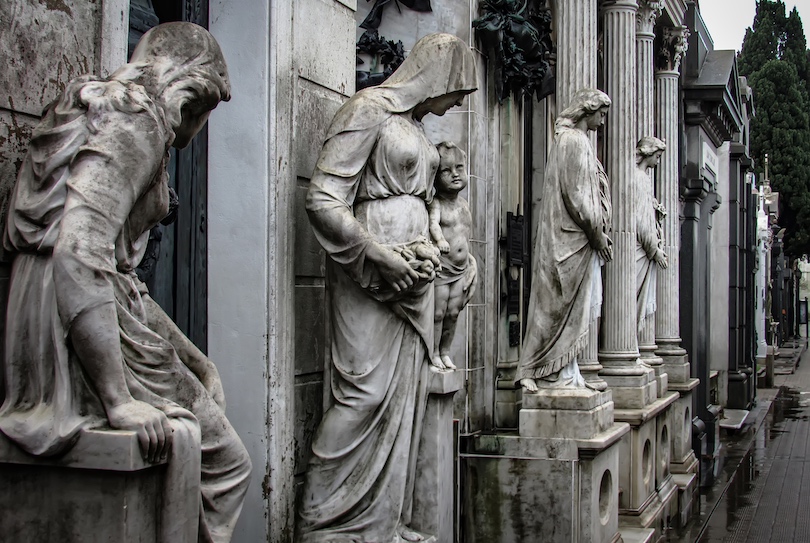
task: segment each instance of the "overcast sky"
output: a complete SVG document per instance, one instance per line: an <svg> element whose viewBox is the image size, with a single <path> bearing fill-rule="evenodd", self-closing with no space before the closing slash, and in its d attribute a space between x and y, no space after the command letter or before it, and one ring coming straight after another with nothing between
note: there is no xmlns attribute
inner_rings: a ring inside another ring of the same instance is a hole
<svg viewBox="0 0 810 543"><path fill-rule="evenodd" d="M700 11L713 39L716 48L721 50L730 49L740 50L745 31L753 22L755 11L755 0L700 0ZM810 0L785 0L788 14L795 5L802 20L805 35L807 38L810 22Z"/></svg>

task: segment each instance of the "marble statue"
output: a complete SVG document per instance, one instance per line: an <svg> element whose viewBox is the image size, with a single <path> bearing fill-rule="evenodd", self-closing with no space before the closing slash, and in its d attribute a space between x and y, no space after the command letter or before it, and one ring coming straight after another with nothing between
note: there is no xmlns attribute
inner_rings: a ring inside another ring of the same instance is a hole
<svg viewBox="0 0 810 543"><path fill-rule="evenodd" d="M587 133L603 125L611 101L607 95L595 89L584 89L575 93L571 103L559 116L555 124L555 133L546 168L540 216L533 257L531 290L526 334L521 351L518 379L525 392L536 392L539 387L588 386L579 372L576 360L588 340L588 326L601 312L601 265L612 259L612 242L608 235L611 217L610 191L606 174L591 144Z"/></svg>
<svg viewBox="0 0 810 543"><path fill-rule="evenodd" d="M391 542L433 540L431 534L421 534L410 527L416 462L426 402L427 372L434 344L434 278L440 253L430 241L428 204L434 196L434 179L440 160L439 152L427 138L421 121L426 114L442 115L477 88L474 59L468 45L451 34L431 34L419 40L401 66L383 84L361 90L343 105L331 123L310 184L306 205L315 235L328 255L327 283L331 299L331 393L334 404L326 411L315 434L299 510L298 539L302 543L345 541Z"/></svg>
<svg viewBox="0 0 810 543"><path fill-rule="evenodd" d="M5 341L5 400L0 410L0 430L31 455L57 455L72 447L84 427L108 427L136 432L145 457L151 462L168 458L159 532L161 542L229 542L246 493L251 465L245 448L224 414L225 400L217 369L152 299L134 271L144 253L150 229L169 212L168 147L185 147L205 123L212 109L230 98L230 85L222 52L210 33L198 25L177 22L161 25L144 34L130 61L106 79L86 75L73 80L47 109L34 134L13 190L4 238L5 248L14 253Z"/></svg>
<svg viewBox="0 0 810 543"><path fill-rule="evenodd" d="M644 136L637 143L635 179L636 183L635 200L633 209L637 239L635 255L636 265L637 315L638 331L643 329L646 319L654 316L656 305L656 266L666 269L668 265L666 254L663 250L662 221L667 212L654 196L653 183L648 170L657 166L667 145L661 140L651 136Z"/></svg>
<svg viewBox="0 0 810 543"><path fill-rule="evenodd" d="M455 333L458 316L474 294L477 275L477 264L469 249L469 241L472 231L472 219L468 204L459 194L468 184L466 153L449 141L438 144L440 161L435 181L436 195L428 206L431 238L440 251L441 268L434 283L435 297L435 313L434 350L431 362L436 370L456 370L455 365L449 355Z"/></svg>

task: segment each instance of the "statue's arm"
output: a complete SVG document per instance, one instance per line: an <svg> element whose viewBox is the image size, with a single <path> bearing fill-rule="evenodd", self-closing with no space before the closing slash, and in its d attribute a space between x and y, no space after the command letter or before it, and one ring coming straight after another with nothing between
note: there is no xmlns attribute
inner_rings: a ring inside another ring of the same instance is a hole
<svg viewBox="0 0 810 543"><path fill-rule="evenodd" d="M441 252L445 252L449 251L449 246L447 241L443 234L441 227L441 205L435 197L428 206L429 222L429 231L432 239L440 250Z"/></svg>
<svg viewBox="0 0 810 543"><path fill-rule="evenodd" d="M131 136L138 131L123 127L99 146L87 145L72 161L60 231L52 256L54 285L58 312L78 359L98 394L113 428L134 430L148 459L154 460L166 454L171 440L170 426L165 415L150 405L134 399L127 387L118 327L113 281L117 273L114 252L115 242L133 206L159 165L162 151L158 142L148 141L148 135L134 141Z"/></svg>
<svg viewBox="0 0 810 543"><path fill-rule="evenodd" d="M558 144L563 147L560 151L560 186L563 202L570 217L586 234L592 247L596 250L602 250L608 247L609 241L603 227L604 223L598 196L598 172L589 157L590 157L588 140L572 136L568 136Z"/></svg>
<svg viewBox="0 0 810 543"><path fill-rule="evenodd" d="M353 207L362 173L376 144L379 126L369 129L339 133L325 142L309 187L306 203L306 208L316 237L321 245L334 261L341 265L345 272L363 287L369 286L372 266L398 292L414 285L419 279L417 272L411 268L402 256L376 242L354 215Z"/></svg>

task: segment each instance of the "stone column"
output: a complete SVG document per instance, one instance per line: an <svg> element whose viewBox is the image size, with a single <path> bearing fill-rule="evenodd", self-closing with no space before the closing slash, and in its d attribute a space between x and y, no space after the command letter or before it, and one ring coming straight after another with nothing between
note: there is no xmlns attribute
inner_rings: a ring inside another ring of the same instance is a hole
<svg viewBox="0 0 810 543"><path fill-rule="evenodd" d="M583 88L597 88L597 21L598 13L596 0L567 0L562 2L557 2L555 24L557 39L557 77L556 102L558 111L562 111L569 103L574 93Z"/></svg>
<svg viewBox="0 0 810 543"><path fill-rule="evenodd" d="M679 323L680 317L679 299L680 269L680 226L679 173L677 145L681 134L678 122L679 100L679 69L681 60L686 53L689 31L684 27L664 29L662 48L659 52L655 77L656 105L656 126L658 137L666 142L671 147L663 154L656 173L657 185L657 198L668 211L664 223L664 249L670 262L667 269L658 271L656 295L657 309L655 318L656 342L659 347L657 353L664 361L670 382L686 382L691 378L685 350L681 346Z"/></svg>
<svg viewBox="0 0 810 543"><path fill-rule="evenodd" d="M637 338L635 272L636 235L633 214L636 131L636 53L635 34L638 5L636 0L614 0L604 3L604 72L606 76L606 91L613 102L606 121L606 171L610 181L613 212L612 222L613 260L604 267L604 288L599 359L605 368L599 373L612 389L616 407L622 409L642 409L656 399L657 387L653 370L640 363Z"/></svg>
<svg viewBox="0 0 810 543"><path fill-rule="evenodd" d="M657 0L639 0L639 8L636 18L636 38L637 90L636 94L637 106L637 123L636 142L642 137L655 135L654 50L654 25L662 11L661 2ZM638 346L642 361L651 366L655 370L658 381L658 395L662 396L667 387L667 376L663 369L663 360L655 354L657 347L655 343L655 318L647 318L638 333ZM677 148L667 150L677 156ZM655 273L661 273L659 268Z"/></svg>
<svg viewBox="0 0 810 543"><path fill-rule="evenodd" d="M662 11L661 2L657 0L639 0L639 7L636 18L637 106L637 140L644 136L655 136L654 56L654 25Z"/></svg>
<svg viewBox="0 0 810 543"><path fill-rule="evenodd" d="M596 0L568 0L557 4L555 26L557 34L557 79L556 100L557 112L561 111L568 106L574 93L583 88L597 88L597 26L598 12ZM590 322L589 333L589 341L580 356L578 362L582 375L592 386L601 391L606 389L607 385L599 376L599 372L602 368L598 358L599 321ZM596 145L595 133L591 138L592 145Z"/></svg>

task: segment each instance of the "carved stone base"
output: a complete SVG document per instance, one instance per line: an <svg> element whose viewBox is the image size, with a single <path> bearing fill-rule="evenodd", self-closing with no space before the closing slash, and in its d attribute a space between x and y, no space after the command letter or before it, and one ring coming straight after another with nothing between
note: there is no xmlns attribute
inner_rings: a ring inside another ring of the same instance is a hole
<svg viewBox="0 0 810 543"><path fill-rule="evenodd" d="M592 439L536 438L502 434L475 435L462 439L461 463L464 480L462 539L468 543L512 543L520 541L542 541L546 543L612 543L618 540L619 451L618 442L629 430L627 424L612 424L608 430L597 435Z"/></svg>
<svg viewBox="0 0 810 543"><path fill-rule="evenodd" d="M682 349L672 350L667 351L659 349L656 353L663 361L664 370L668 375L669 383L682 383L691 380L691 369L686 351Z"/></svg>
<svg viewBox="0 0 810 543"><path fill-rule="evenodd" d="M524 437L558 438L563 436L578 439L589 439L609 429L613 423L613 405L611 391L600 392L585 388L559 388L555 389L541 389L535 393L523 393L523 398L519 405L519 434Z"/></svg>
<svg viewBox="0 0 810 543"><path fill-rule="evenodd" d="M89 430L82 433L73 449L59 458L39 458L30 456L0 433L0 522L2 533L16 541L65 541L73 543L94 543L100 541L112 541L124 543L151 543L157 541L159 503L161 499L165 465L144 463L134 432Z"/></svg>
<svg viewBox="0 0 810 543"><path fill-rule="evenodd" d="M613 394L613 398L617 409L643 409L654 402L658 396L658 383L654 369L642 364L637 365L605 367L600 374L607 383Z"/></svg>

